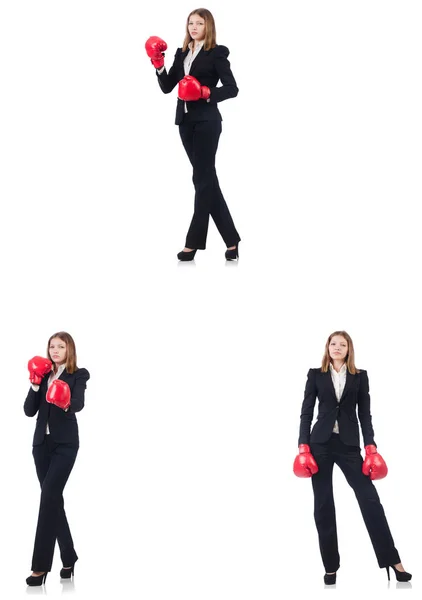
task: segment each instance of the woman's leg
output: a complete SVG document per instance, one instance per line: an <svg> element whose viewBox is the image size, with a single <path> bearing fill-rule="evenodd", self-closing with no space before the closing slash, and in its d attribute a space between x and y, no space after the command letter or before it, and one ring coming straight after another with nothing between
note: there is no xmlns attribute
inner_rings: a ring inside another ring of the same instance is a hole
<svg viewBox="0 0 422 600"><path fill-rule="evenodd" d="M36 469L37 476L40 483L41 489L44 480L49 468L51 458L49 446L47 442L47 436L45 436L43 443L33 447L32 452ZM33 573L37 573L37 569L32 569Z"/></svg>
<svg viewBox="0 0 422 600"><path fill-rule="evenodd" d="M334 461L330 449L330 442L323 444L310 444L311 451L318 465L318 473L312 476L312 483L314 495L314 517L318 533L320 550L322 559L326 573L334 573L340 568L340 560L338 548L335 507L333 494L332 477Z"/></svg>
<svg viewBox="0 0 422 600"><path fill-rule="evenodd" d="M204 121L202 122L182 124L179 129L183 144L193 167L193 181L195 188L195 202L194 213L186 239L186 247L190 248L205 249L210 213L212 215L217 227L227 246L236 245L240 238L237 232L225 201L220 189L215 167L215 158L221 131L221 121Z"/></svg>
<svg viewBox="0 0 422 600"><path fill-rule="evenodd" d="M64 510L62 493L75 461L78 449L74 446L66 444L56 444L48 439L46 444L50 457L50 463L45 473L46 460L42 458L43 452L36 450L40 447L34 447L34 456L41 485L41 497L38 521L35 539L32 567L33 572L51 571L55 541L59 541L64 566L69 566L75 562L77 556L73 548L73 543Z"/></svg>
<svg viewBox="0 0 422 600"><path fill-rule="evenodd" d="M59 516L57 532L57 541L59 546L62 563L64 567L72 567L78 559L74 546L72 537L63 505L62 505Z"/></svg>
<svg viewBox="0 0 422 600"><path fill-rule="evenodd" d="M215 181L215 189L214 200L211 207L211 215L219 232L223 239L227 247L236 246L241 239L236 229L232 218L220 188L217 176L216 174Z"/></svg>
<svg viewBox="0 0 422 600"><path fill-rule="evenodd" d="M193 168L193 154L194 142L193 144L194 136L194 123L186 122L179 125L179 133L185 150L189 159L189 160ZM192 250L196 248L188 246L185 247ZM196 191L195 193L195 204L196 202Z"/></svg>
<svg viewBox="0 0 422 600"><path fill-rule="evenodd" d="M363 460L358 447L348 446L339 441L335 459L355 493L367 529L378 561L380 568L400 563L400 558L398 552L395 547L393 539L376 489L370 478L362 473L362 466Z"/></svg>

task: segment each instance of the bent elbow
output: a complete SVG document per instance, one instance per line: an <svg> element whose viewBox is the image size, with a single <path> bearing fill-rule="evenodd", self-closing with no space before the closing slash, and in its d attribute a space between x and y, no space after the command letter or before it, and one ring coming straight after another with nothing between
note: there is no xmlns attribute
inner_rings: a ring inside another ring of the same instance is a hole
<svg viewBox="0 0 422 600"><path fill-rule="evenodd" d="M74 402L72 402L70 407L70 411L74 413L80 412L84 407L84 402L76 401Z"/></svg>
<svg viewBox="0 0 422 600"><path fill-rule="evenodd" d="M158 80L159 86L161 90L164 94L169 94L173 89L173 87L167 85L162 81L159 78Z"/></svg>

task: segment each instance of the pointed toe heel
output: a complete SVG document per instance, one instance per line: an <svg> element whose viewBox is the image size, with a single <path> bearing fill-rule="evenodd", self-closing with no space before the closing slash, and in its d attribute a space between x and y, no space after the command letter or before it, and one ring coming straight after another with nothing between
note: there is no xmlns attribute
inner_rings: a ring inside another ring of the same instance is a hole
<svg viewBox="0 0 422 600"><path fill-rule="evenodd" d="M386 569L389 582L390 580L390 567L392 568L395 574L397 582L407 582L411 580L413 575L405 571L400 571L396 569L393 565L391 565L386 567Z"/></svg>
<svg viewBox="0 0 422 600"><path fill-rule="evenodd" d="M324 577L324 581L325 585L332 585L336 584L336 573L332 574L325 574Z"/></svg>
<svg viewBox="0 0 422 600"><path fill-rule="evenodd" d="M181 261L183 262L192 261L194 258L197 250L195 248L194 250L188 251L182 251L177 254L177 258Z"/></svg>
<svg viewBox="0 0 422 600"><path fill-rule="evenodd" d="M225 253L225 256L226 260L230 261L235 260L239 258L239 241L234 249L227 249Z"/></svg>
<svg viewBox="0 0 422 600"><path fill-rule="evenodd" d="M46 572L41 575L37 576L29 576L26 580L27 585L32 587L35 586L41 586L46 580L48 572Z"/></svg>
<svg viewBox="0 0 422 600"><path fill-rule="evenodd" d="M70 579L74 574L74 565L73 565L69 568L62 568L60 571L60 578L63 579Z"/></svg>

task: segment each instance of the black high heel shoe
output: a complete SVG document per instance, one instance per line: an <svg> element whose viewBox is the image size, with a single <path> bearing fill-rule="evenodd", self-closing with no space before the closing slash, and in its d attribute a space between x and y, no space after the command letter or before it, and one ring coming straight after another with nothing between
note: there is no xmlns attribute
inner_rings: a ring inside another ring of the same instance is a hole
<svg viewBox="0 0 422 600"><path fill-rule="evenodd" d="M74 565L70 566L72 567L66 568L62 568L60 571L60 578L65 579L70 579L73 574L74 576Z"/></svg>
<svg viewBox="0 0 422 600"><path fill-rule="evenodd" d="M181 261L192 261L194 258L197 250L195 249L194 249L190 251L182 251L177 254L177 258Z"/></svg>
<svg viewBox="0 0 422 600"><path fill-rule="evenodd" d="M396 580L400 582L406 582L410 580L411 580L412 576L411 574L405 571L399 571L392 565L391 565L386 567L389 582L390 580L390 571L389 573L390 566L393 570L396 576Z"/></svg>
<svg viewBox="0 0 422 600"><path fill-rule="evenodd" d="M324 577L324 581L325 585L334 585L336 582L336 573L332 573L334 574L325 574Z"/></svg>
<svg viewBox="0 0 422 600"><path fill-rule="evenodd" d="M235 260L239 258L239 241L234 249L227 249L225 253L225 256L226 260Z"/></svg>
<svg viewBox="0 0 422 600"><path fill-rule="evenodd" d="M29 576L26 580L27 585L30 586L40 586L44 583L45 583L48 572L46 572L41 575L37 576Z"/></svg>

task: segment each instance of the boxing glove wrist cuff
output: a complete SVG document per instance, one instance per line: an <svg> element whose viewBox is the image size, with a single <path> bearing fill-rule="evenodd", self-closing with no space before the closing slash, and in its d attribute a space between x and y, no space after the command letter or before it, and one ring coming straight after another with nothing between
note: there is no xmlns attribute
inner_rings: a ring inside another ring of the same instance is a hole
<svg viewBox="0 0 422 600"><path fill-rule="evenodd" d="M164 58L159 58L161 59L151 59L151 62L156 69L161 69L164 65Z"/></svg>
<svg viewBox="0 0 422 600"><path fill-rule="evenodd" d="M310 446L307 444L300 444L299 447L299 454L306 453L310 453Z"/></svg>
<svg viewBox="0 0 422 600"><path fill-rule="evenodd" d="M201 89L201 97L206 100L208 100L210 97L211 92L209 87L207 86L202 86Z"/></svg>
<svg viewBox="0 0 422 600"><path fill-rule="evenodd" d="M370 454L376 454L377 452L377 447L374 445L373 444L365 446L365 451L367 455Z"/></svg>

